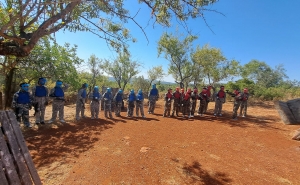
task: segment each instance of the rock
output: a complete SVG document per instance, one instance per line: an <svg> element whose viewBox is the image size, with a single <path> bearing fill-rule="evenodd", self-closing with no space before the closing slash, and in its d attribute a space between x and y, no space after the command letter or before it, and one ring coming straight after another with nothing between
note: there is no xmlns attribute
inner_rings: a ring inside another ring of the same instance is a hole
<svg viewBox="0 0 300 185"><path fill-rule="evenodd" d="M148 151L150 148L148 147L142 147L140 150L140 152L144 153Z"/></svg>

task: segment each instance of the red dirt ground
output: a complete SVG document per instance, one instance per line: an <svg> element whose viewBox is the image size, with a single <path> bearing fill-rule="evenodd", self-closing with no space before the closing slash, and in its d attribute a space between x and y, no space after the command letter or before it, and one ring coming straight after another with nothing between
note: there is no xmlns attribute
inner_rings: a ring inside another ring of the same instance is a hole
<svg viewBox="0 0 300 185"><path fill-rule="evenodd" d="M43 184L64 185L129 184L152 185L210 184L215 185L232 184L263 185L268 184L272 185L281 184L300 184L300 143L291 139L291 135L300 125L283 125L272 103L249 107L249 116L235 121L231 120L232 101L224 105L224 117L212 117L214 103L209 104L209 113L203 117L197 117L193 119L169 118L162 117L163 109L163 101L159 101L154 115L146 114L147 118L126 118L126 112L122 112L122 118L105 119L102 112L99 120L93 120L86 118L78 122L74 121L75 106L71 105L65 107L65 117L68 122L64 125L58 122L24 130L24 135L35 164ZM51 113L51 105L47 109L46 119L49 120ZM88 110L85 115L90 115Z"/></svg>

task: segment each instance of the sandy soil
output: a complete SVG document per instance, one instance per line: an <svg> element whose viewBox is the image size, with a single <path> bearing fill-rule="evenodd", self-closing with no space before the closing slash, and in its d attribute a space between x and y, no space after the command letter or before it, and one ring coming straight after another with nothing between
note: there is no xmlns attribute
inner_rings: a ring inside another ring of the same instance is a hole
<svg viewBox="0 0 300 185"><path fill-rule="evenodd" d="M224 104L224 117L214 117L212 114L214 103L210 103L208 114L203 117L196 117L192 119L172 118L162 117L163 109L163 101L159 101L154 115L146 114L147 118L126 118L126 112L122 112L122 118L105 119L101 110L99 120L93 120L86 118L79 121L74 121L75 105L69 105L65 107L65 116L67 123L63 124L56 122L42 126L35 126L31 129L24 129L24 135L38 172L44 184L62 185L126 184L154 185L161 184L165 185L172 184L211 184L215 185L230 184L268 184L272 185L281 184L300 184L300 143L291 139L292 132L300 127L297 125L283 125L272 103L249 107L249 116L235 121L231 120L232 102ZM48 106L46 118L50 120L51 106ZM89 110L85 115L90 116Z"/></svg>

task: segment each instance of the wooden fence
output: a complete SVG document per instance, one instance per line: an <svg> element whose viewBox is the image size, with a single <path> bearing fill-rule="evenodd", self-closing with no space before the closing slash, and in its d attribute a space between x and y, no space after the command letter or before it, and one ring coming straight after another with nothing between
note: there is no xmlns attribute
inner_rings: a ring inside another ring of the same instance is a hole
<svg viewBox="0 0 300 185"><path fill-rule="evenodd" d="M1 126L0 135L0 170L0 184L3 185L32 185L30 184L40 185L42 184L38 174L33 163L33 161L30 154L22 133L19 125L16 119L14 112L10 111L0 111L0 122Z"/></svg>

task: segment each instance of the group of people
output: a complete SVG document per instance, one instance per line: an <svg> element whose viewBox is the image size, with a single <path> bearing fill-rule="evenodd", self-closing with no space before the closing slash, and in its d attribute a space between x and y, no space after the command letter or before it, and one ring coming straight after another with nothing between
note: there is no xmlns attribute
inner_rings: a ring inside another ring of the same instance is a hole
<svg viewBox="0 0 300 185"><path fill-rule="evenodd" d="M206 113L209 102L213 99L211 92L212 86L207 86L209 87L204 87L200 93L198 93L198 89L194 87L193 91L189 88L186 92L178 87L174 93L172 93L172 89L168 89L168 91L164 97L165 102L163 115L168 117L172 116L176 113L177 118L181 112L183 118L187 117L188 118L194 117L196 110L197 105L197 101L200 100L200 104L197 111L197 115L202 116ZM247 112L247 103L249 96L248 90L246 87L242 92L238 90L235 90L234 93L229 93L234 99L234 103L233 114L232 118L236 120L237 118L237 112L240 106L240 116L245 117ZM219 91L214 95L215 103L214 116L222 116L222 107L226 100L226 96L225 87L221 86ZM171 112L171 106L172 108L172 115ZM171 105L173 101L173 106Z"/></svg>
<svg viewBox="0 0 300 185"><path fill-rule="evenodd" d="M64 116L65 91L69 88L68 84L64 83L60 80L56 80L55 87L49 91L45 85L47 81L46 78L38 78L38 84L32 88L32 95L29 91L29 83L20 83L20 90L15 93L13 97L12 107L15 111L18 123L22 121L26 127L32 127L29 121L29 111L34 106L35 114L35 124L45 124L45 110L51 98L52 100L52 116L48 123L53 123L56 119L58 114L60 123L65 123ZM208 86L203 88L199 94L197 88L194 88L193 91L189 88L186 92L178 87L174 93L172 93L172 89L168 89L164 96L165 103L163 117L178 116L181 111L183 118L189 118L194 117L194 113L197 112L197 115L202 116L206 113L209 102L212 100L212 96L211 92L212 86ZM124 99L123 90L119 89L117 93L113 96L111 88L107 88L103 96L99 91L99 87L97 86L93 87L93 91L88 95L87 90L88 84L84 83L77 93L76 108L75 116L77 121L85 117L85 104L87 97L90 101L90 105L91 119L98 119L99 116L101 100L103 100L104 106L104 116L107 118L112 118L112 103L114 106L114 112L116 117L122 116L120 114ZM144 109L144 94L141 88L137 93L132 89L129 93L127 99L127 117L134 117L134 108L137 117L145 118ZM245 117L247 112L247 103L249 96L248 90L246 87L243 92L236 90L230 94L234 99L233 115L232 118L237 120L237 112L240 107L240 115ZM214 116L222 116L222 106L226 99L226 93L224 90L224 86L221 86L219 91L215 95L215 103ZM156 102L159 98L159 92L154 83L148 95L148 114L154 114ZM196 109L198 100L201 100L197 111Z"/></svg>
<svg viewBox="0 0 300 185"><path fill-rule="evenodd" d="M49 99L52 98L52 118L47 123L52 123L56 118L59 113L59 119L61 123L65 123L64 116L64 109L65 97L64 92L68 89L69 85L65 83L64 84L61 80L57 80L54 88L49 91L45 85L47 81L46 78L38 78L38 84L32 88L32 93L29 92L29 83L21 83L19 91L16 92L13 97L12 106L15 112L17 120L20 123L22 120L25 126L31 128L32 126L29 120L29 111L34 107L35 112L34 114L35 118L35 122L37 125L41 124L41 125L45 124L45 111L46 107L49 103Z"/></svg>

